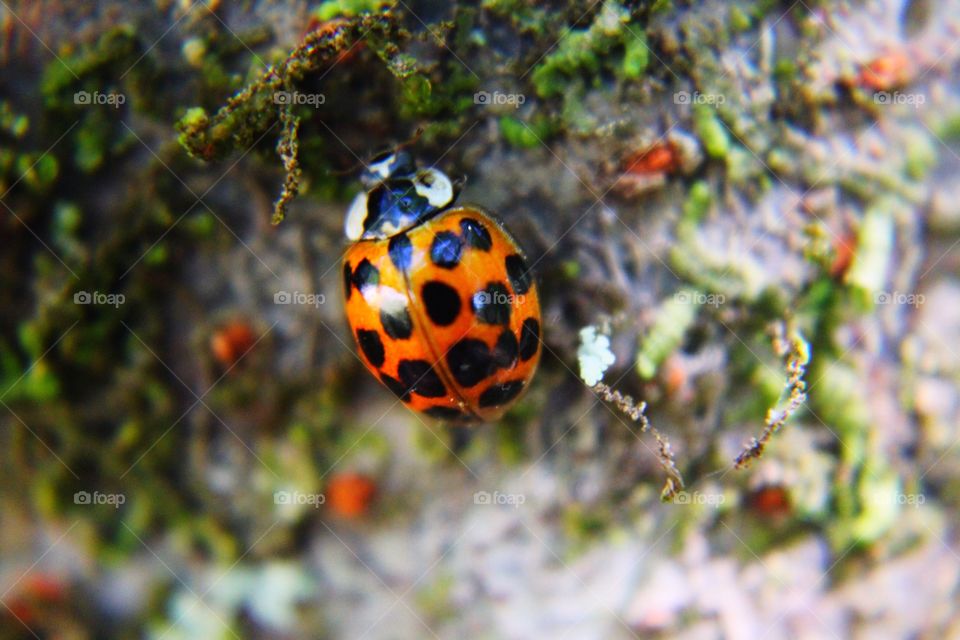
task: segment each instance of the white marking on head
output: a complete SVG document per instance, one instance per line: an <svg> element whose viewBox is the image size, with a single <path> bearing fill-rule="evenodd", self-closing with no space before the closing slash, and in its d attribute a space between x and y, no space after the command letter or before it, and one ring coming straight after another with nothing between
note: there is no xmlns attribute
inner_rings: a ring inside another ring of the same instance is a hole
<svg viewBox="0 0 960 640"><path fill-rule="evenodd" d="M396 154L392 153L381 161L371 163L368 168L369 172L377 177L381 180L385 180L390 177L396 158Z"/></svg>
<svg viewBox="0 0 960 640"><path fill-rule="evenodd" d="M434 169L426 169L417 173L414 179L414 184L417 194L427 199L431 206L439 208L448 205L453 199L453 187L452 183L447 175L441 171Z"/></svg>
<svg viewBox="0 0 960 640"><path fill-rule="evenodd" d="M363 191L356 196L352 202L348 210L345 221L345 235L349 240L356 241L360 239L364 232L363 224L368 212L367 205L367 192Z"/></svg>

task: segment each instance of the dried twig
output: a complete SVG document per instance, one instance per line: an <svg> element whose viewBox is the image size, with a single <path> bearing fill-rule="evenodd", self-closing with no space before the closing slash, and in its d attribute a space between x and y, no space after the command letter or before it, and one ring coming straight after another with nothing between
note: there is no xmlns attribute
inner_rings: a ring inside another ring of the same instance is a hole
<svg viewBox="0 0 960 640"><path fill-rule="evenodd" d="M744 468L762 455L766 445L771 439L806 400L806 384L803 379L810 356L808 343L795 328L790 328L788 333L785 323L781 321L772 326L774 350L778 356L786 360L787 379L784 390L775 406L770 408L767 413L764 430L759 438L752 438L741 453L734 460L734 468Z"/></svg>
<svg viewBox="0 0 960 640"><path fill-rule="evenodd" d="M592 390L600 396L603 400L612 404L632 421L640 423L640 432L650 432L657 441L659 462L668 475L661 493L661 501L668 501L672 499L678 490L683 488L684 484L682 476L676 465L669 440L650 424L645 412L647 406L646 402L636 403L632 396L623 394L602 382L593 385Z"/></svg>

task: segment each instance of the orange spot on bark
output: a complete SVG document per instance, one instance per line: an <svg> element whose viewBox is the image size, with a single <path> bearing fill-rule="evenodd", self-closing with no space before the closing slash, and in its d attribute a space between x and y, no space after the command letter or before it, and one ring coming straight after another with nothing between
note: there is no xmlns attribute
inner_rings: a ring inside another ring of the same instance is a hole
<svg viewBox="0 0 960 640"><path fill-rule="evenodd" d="M876 58L862 67L858 77L858 82L860 86L878 91L887 91L905 84L909 81L912 65L905 52L897 51L884 54Z"/></svg>
<svg viewBox="0 0 960 640"><path fill-rule="evenodd" d="M235 319L214 332L210 339L211 352L218 363L226 367L232 366L246 353L251 349L256 342L256 336L248 323Z"/></svg>
<svg viewBox="0 0 960 640"><path fill-rule="evenodd" d="M376 493L376 485L372 479L360 473L350 472L334 475L328 484L326 490L327 503L334 513L344 518L357 518L366 514Z"/></svg>
<svg viewBox="0 0 960 640"><path fill-rule="evenodd" d="M625 156L621 163L625 172L637 175L643 175L657 173L674 173L679 167L679 161L676 150L671 143L660 142L644 150L631 153Z"/></svg>

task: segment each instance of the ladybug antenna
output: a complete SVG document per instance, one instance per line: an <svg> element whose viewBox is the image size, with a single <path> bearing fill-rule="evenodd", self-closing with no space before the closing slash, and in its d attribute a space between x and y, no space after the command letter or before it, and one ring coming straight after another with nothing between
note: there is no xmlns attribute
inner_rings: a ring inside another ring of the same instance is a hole
<svg viewBox="0 0 960 640"><path fill-rule="evenodd" d="M454 196L454 200L457 198L465 185L467 181L467 175L462 175L452 181L452 184Z"/></svg>
<svg viewBox="0 0 960 640"><path fill-rule="evenodd" d="M397 150L404 149L413 145L417 142L424 132L425 131L424 127L420 126L415 130L414 134L410 138L403 142L399 143L396 147Z"/></svg>
<svg viewBox="0 0 960 640"><path fill-rule="evenodd" d="M357 173L360 169L364 168L364 162L358 161L345 169L335 170L328 170L328 174L333 176L340 177Z"/></svg>

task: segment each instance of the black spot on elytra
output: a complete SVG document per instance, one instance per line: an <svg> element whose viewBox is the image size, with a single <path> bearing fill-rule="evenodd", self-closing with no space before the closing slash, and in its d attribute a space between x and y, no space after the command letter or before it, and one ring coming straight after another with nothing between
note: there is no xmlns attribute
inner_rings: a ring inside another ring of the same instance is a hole
<svg viewBox="0 0 960 640"><path fill-rule="evenodd" d="M383 365L385 358L385 351L380 337L377 331L362 329L358 329L356 334L358 343L367 359L374 367L378 368Z"/></svg>
<svg viewBox="0 0 960 640"><path fill-rule="evenodd" d="M451 286L439 281L430 281L422 286L421 295L428 316L433 323L439 326L448 326L454 322L461 310L461 303L459 293Z"/></svg>
<svg viewBox="0 0 960 640"><path fill-rule="evenodd" d="M524 380L514 380L498 384L491 385L479 396L479 407L486 408L500 406L507 404L515 398L522 391L524 384Z"/></svg>
<svg viewBox="0 0 960 640"><path fill-rule="evenodd" d="M521 336L519 344L519 353L521 360L526 361L533 357L537 352L540 341L540 326L538 321L533 318L527 318L523 323L521 329Z"/></svg>
<svg viewBox="0 0 960 640"><path fill-rule="evenodd" d="M436 234L433 239L431 246L430 253L431 260L436 266L447 269L452 269L458 265L462 256L463 242L457 234L447 231L443 231Z"/></svg>
<svg viewBox="0 0 960 640"><path fill-rule="evenodd" d="M379 284L379 271L368 259L364 258L357 266L353 273L352 280L355 287L362 293L363 287L377 285Z"/></svg>
<svg viewBox="0 0 960 640"><path fill-rule="evenodd" d="M478 249L482 251L489 251L492 246L492 240L490 234L484 226L477 220L470 218L463 218L460 222L464 242L470 247Z"/></svg>
<svg viewBox="0 0 960 640"><path fill-rule="evenodd" d="M470 387L474 386L490 375L495 368L492 355L486 343L476 339L464 338L453 345L446 355L446 362L456 382L463 387Z"/></svg>
<svg viewBox="0 0 960 640"><path fill-rule="evenodd" d="M352 291L352 274L351 267L349 262L345 262L343 266L343 270L344 290L346 299L349 301Z"/></svg>
<svg viewBox="0 0 960 640"><path fill-rule="evenodd" d="M514 364L518 356L519 349L518 342L511 329L504 329L498 338L493 350L493 362L499 368L509 368Z"/></svg>
<svg viewBox="0 0 960 640"><path fill-rule="evenodd" d="M406 386L394 378L386 374L381 374L381 380L400 400L406 403L412 399Z"/></svg>
<svg viewBox="0 0 960 640"><path fill-rule="evenodd" d="M401 310L388 313L385 309L381 309L379 315L381 323L385 332L390 338L400 340L409 338L412 334L413 326L407 307L403 307Z"/></svg>
<svg viewBox="0 0 960 640"><path fill-rule="evenodd" d="M424 413L432 417L444 420L456 420L461 421L469 418L468 414L463 413L460 409L454 407L442 406L433 406L428 408L424 409Z"/></svg>
<svg viewBox="0 0 960 640"><path fill-rule="evenodd" d="M440 378L430 364L424 360L401 360L398 365L398 374L401 381L408 391L413 392L425 397L434 398L445 397L447 392Z"/></svg>
<svg viewBox="0 0 960 640"><path fill-rule="evenodd" d="M529 271L523 258L518 254L512 254L505 259L505 265L511 285L515 293L519 295L525 294L530 288L532 281L532 275Z"/></svg>
<svg viewBox="0 0 960 640"><path fill-rule="evenodd" d="M388 245L388 253L391 260L396 268L404 274L409 270L412 259L412 244L409 238L404 232L391 238Z"/></svg>
<svg viewBox="0 0 960 640"><path fill-rule="evenodd" d="M490 282L485 288L474 293L471 299L471 306L478 320L486 324L505 325L509 323L511 311L511 297L504 283Z"/></svg>

